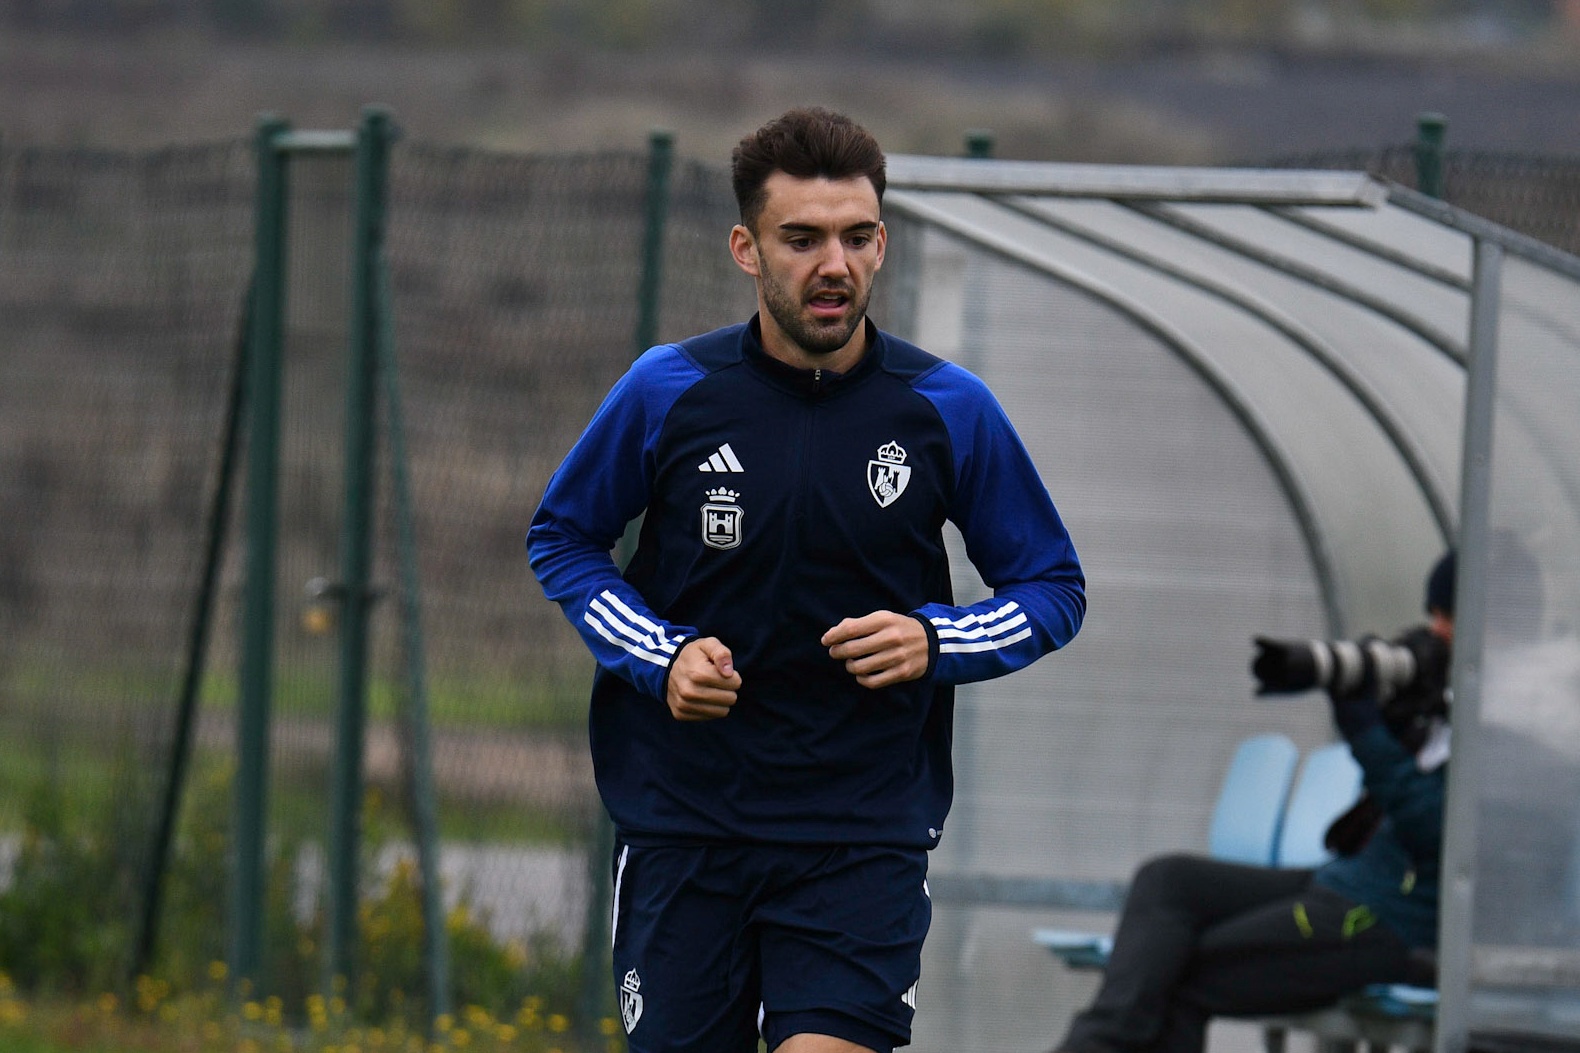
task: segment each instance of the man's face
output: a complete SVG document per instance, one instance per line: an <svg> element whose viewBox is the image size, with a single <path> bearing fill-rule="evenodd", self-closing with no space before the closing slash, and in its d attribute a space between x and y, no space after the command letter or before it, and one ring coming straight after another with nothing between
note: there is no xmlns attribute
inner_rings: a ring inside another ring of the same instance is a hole
<svg viewBox="0 0 1580 1053"><path fill-rule="evenodd" d="M823 178L801 179L776 171L766 182L767 199L753 230L738 225L731 233L731 250L739 266L757 279L765 345L769 352L803 366L816 362L841 370L854 362L821 361L831 356L858 358L864 347L857 338L870 298L873 277L884 257L887 235L879 219L879 202L871 181L864 177L836 180Z"/></svg>

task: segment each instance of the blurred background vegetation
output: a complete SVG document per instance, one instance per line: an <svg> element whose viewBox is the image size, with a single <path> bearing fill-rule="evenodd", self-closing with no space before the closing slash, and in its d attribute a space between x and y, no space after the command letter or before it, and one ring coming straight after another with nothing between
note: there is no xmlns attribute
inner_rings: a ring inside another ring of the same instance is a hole
<svg viewBox="0 0 1580 1053"><path fill-rule="evenodd" d="M141 146L243 135L261 110L283 111L300 126L345 126L368 101L389 104L404 127L429 139L510 150L636 148L654 126L674 129L683 154L721 160L741 134L793 103L817 102L854 112L895 152L958 153L966 129L991 128L1001 157L1159 163L1240 163L1305 151L1403 141L1422 109L1449 113L1454 146L1580 153L1580 0L333 0L0 0L0 133L12 142Z"/></svg>
<svg viewBox="0 0 1580 1053"><path fill-rule="evenodd" d="M1567 0L737 0L721 3L704 0L8 0L2 7L12 27L147 33L178 26L259 39L394 41L409 43L502 43L536 48L603 47L632 51L773 47L777 38L792 33L799 46L1000 57L1050 48L1063 52L1104 54L1232 41L1303 47L1362 44L1420 48L1450 40L1511 41L1540 34L1569 17Z"/></svg>

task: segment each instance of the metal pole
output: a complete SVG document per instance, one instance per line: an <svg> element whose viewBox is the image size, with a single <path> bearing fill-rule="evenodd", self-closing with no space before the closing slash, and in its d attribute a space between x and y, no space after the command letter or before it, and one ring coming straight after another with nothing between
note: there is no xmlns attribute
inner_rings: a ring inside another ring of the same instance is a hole
<svg viewBox="0 0 1580 1053"><path fill-rule="evenodd" d="M1417 119L1418 134L1414 149L1417 172L1417 187L1420 192L1432 197L1441 199L1443 195L1443 157L1447 118L1439 113L1427 112L1419 115Z"/></svg>
<svg viewBox="0 0 1580 1053"><path fill-rule="evenodd" d="M636 354L640 354L657 342L660 312L659 303L663 270L663 250L667 218L670 178L672 169L674 137L672 132L656 128L649 135L649 164L645 211L646 217L640 283L638 294L638 318L635 336Z"/></svg>
<svg viewBox="0 0 1580 1053"><path fill-rule="evenodd" d="M421 601L417 562L414 517L393 340L393 311L387 271L381 266L379 329L380 367L384 375L397 528L398 561L400 565L403 642L407 680L407 726L411 766L413 819L416 832L424 924L424 950L429 992L429 1024L451 1013L449 949L441 893L440 852L425 667L425 646L420 617Z"/></svg>
<svg viewBox="0 0 1580 1053"><path fill-rule="evenodd" d="M351 309L346 401L343 523L341 543L341 645L336 755L331 792L329 873L330 879L326 930L326 987L338 981L353 984L357 925L360 818L364 784L363 757L367 695L374 479L377 361L375 309L386 194L389 121L387 113L371 108L365 112L356 148L356 215L353 235Z"/></svg>
<svg viewBox="0 0 1580 1053"><path fill-rule="evenodd" d="M1439 1006L1436 1019L1436 1053L1466 1053L1469 1046L1478 811L1480 806L1479 715L1482 691L1488 541L1491 521L1492 453L1496 403L1497 340L1503 248L1494 242L1478 239L1475 252L1465 416L1460 539L1457 551L1454 658L1451 679L1454 691L1453 756L1449 769L1445 822L1439 931Z"/></svg>
<svg viewBox="0 0 1580 1053"><path fill-rule="evenodd" d="M289 128L285 119L267 114L258 121L256 139L258 178L256 192L254 297L250 346L247 543L237 735L234 835L228 926L228 966L233 990L250 986L256 979L261 959L265 889L264 855L274 634L282 340L284 325L287 192L287 161L276 142Z"/></svg>
<svg viewBox="0 0 1580 1053"><path fill-rule="evenodd" d="M424 953L428 986L430 1034L437 1018L451 1014L449 950L441 893L440 852L425 667L425 646L421 623L420 580L418 576L414 502L411 493L394 338L393 307L387 259L381 250L378 260L378 298L374 320L379 369L382 374L397 532L397 557L401 578L402 643L407 675L406 719L410 753L413 821L416 833L424 925ZM393 139L394 129L386 125L386 133Z"/></svg>
<svg viewBox="0 0 1580 1053"><path fill-rule="evenodd" d="M210 508L205 556L189 632L187 662L181 687L167 779L144 886L143 899L144 908L130 970L133 979L145 972L154 956L162 910L163 884L190 761L192 735L201 683L206 664L214 598L223 561L236 463L239 459L241 423L245 405L253 293L248 288L235 341L230 389L224 418L218 479Z"/></svg>

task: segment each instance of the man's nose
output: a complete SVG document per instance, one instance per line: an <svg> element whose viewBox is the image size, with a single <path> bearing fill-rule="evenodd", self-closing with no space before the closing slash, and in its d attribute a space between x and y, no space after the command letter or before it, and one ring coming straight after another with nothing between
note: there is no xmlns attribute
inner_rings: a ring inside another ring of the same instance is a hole
<svg viewBox="0 0 1580 1053"><path fill-rule="evenodd" d="M823 253L819 261L818 272L820 276L834 277L846 275L850 272L849 262L845 246L837 242L833 242Z"/></svg>

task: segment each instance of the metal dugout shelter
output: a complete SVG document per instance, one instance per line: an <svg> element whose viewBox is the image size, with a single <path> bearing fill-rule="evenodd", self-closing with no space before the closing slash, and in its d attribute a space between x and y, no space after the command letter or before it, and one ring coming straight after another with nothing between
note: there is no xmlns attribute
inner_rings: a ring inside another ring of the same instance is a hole
<svg viewBox="0 0 1580 1053"><path fill-rule="evenodd" d="M1580 372L1580 260L1414 192L1356 173L1089 166L891 156L884 213L892 235L879 322L979 374L993 387L1039 464L1088 570L1087 624L1068 650L1008 679L961 688L956 721L957 794L948 830L931 863L936 915L925 963L915 1049L1047 1049L1096 982L1062 970L1026 937L1033 924L1088 926L1114 910L1132 869L1149 855L1204 846L1216 782L1237 740L1256 731L1282 730L1307 749L1332 736L1322 696L1256 701L1248 668L1253 634L1327 638L1392 633L1423 620L1423 578L1449 544L1460 547L1456 734L1444 893L1439 1050L1462 1053L1473 1034L1566 1039L1580 1033L1580 820L1580 473L1575 425ZM980 595L963 551L957 553L957 594Z"/></svg>

